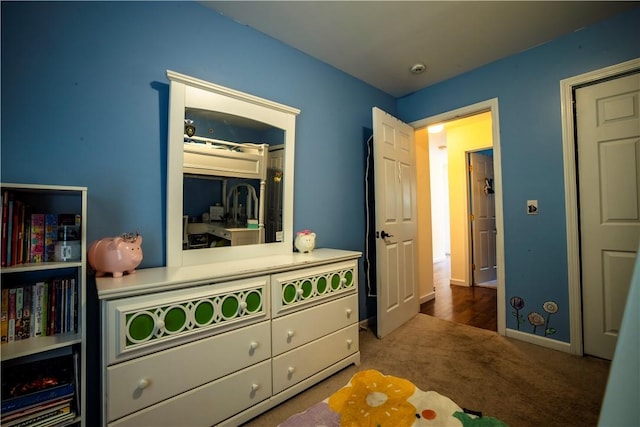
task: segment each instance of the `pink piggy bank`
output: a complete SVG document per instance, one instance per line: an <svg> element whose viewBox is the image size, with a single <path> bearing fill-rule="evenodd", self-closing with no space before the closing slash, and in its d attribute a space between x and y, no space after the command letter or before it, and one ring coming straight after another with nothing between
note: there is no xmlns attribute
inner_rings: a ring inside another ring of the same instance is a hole
<svg viewBox="0 0 640 427"><path fill-rule="evenodd" d="M135 268L143 261L143 255L141 247L142 237L139 235L130 239L121 237L109 238L104 238L94 242L90 246L88 250L88 261L90 265L96 272L97 277L103 276L107 273L112 273L114 277L122 277L124 272L130 274L135 273Z"/></svg>

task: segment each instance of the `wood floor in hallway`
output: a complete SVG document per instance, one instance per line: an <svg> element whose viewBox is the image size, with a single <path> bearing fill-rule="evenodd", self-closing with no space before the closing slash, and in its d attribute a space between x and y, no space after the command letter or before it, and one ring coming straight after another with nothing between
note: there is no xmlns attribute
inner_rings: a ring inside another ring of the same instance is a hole
<svg viewBox="0 0 640 427"><path fill-rule="evenodd" d="M469 287L450 285L450 266L449 257L445 260L434 264L435 299L422 304L419 312L439 318L497 332L497 292L495 287L483 287L477 286Z"/></svg>

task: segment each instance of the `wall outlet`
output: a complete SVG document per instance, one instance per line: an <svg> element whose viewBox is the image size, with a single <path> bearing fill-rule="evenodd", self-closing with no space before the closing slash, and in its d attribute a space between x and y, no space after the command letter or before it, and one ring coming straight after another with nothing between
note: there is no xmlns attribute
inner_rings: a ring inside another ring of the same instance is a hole
<svg viewBox="0 0 640 427"><path fill-rule="evenodd" d="M538 200L527 200L527 214L530 215L537 215L538 213Z"/></svg>

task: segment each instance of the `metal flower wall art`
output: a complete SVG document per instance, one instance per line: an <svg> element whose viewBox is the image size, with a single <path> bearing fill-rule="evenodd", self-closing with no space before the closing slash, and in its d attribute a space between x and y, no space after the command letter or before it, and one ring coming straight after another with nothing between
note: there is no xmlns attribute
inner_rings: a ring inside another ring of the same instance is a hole
<svg viewBox="0 0 640 427"><path fill-rule="evenodd" d="M554 314L558 311L558 304L554 301L547 301L541 306L546 314L546 319L543 314L535 311L530 312L527 317L528 322L532 325L532 334L538 334L539 328L542 325L543 335L546 336L552 335L556 333L556 329L550 326L551 315ZM525 307L525 302L523 298L515 296L510 299L510 304L514 310L512 313L516 320L517 330L520 330L520 325L526 323L524 316L519 312Z"/></svg>

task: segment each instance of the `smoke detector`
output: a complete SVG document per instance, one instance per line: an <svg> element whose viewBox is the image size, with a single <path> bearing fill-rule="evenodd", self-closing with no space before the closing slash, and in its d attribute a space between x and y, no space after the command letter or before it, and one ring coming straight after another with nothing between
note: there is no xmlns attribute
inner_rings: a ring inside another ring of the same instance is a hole
<svg viewBox="0 0 640 427"><path fill-rule="evenodd" d="M415 63L410 69L413 74L419 74L425 71L427 66L421 63Z"/></svg>

